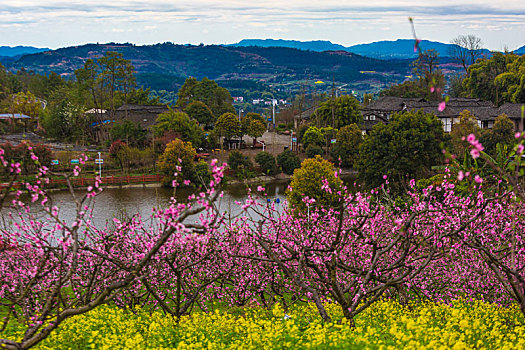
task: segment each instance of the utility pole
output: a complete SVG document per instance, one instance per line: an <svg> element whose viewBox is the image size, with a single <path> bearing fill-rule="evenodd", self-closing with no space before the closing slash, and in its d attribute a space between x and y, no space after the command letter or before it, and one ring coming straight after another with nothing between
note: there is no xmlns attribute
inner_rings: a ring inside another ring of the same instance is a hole
<svg viewBox="0 0 525 350"><path fill-rule="evenodd" d="M101 173L101 164L102 166L101 159L102 159L101 156L101 152L98 152L98 156L99 170L99 177L102 178Z"/></svg>
<svg viewBox="0 0 525 350"><path fill-rule="evenodd" d="M239 109L239 115L238 113L239 122L241 122L241 113L245 112L244 111L243 109Z"/></svg>
<svg viewBox="0 0 525 350"><path fill-rule="evenodd" d="M335 85L335 81L333 77L331 96L331 103L332 121L332 128L336 129L335 128L335 92L336 94Z"/></svg>
<svg viewBox="0 0 525 350"><path fill-rule="evenodd" d="M275 118L275 99L272 99L272 115L274 126L274 130L275 128L276 123Z"/></svg>

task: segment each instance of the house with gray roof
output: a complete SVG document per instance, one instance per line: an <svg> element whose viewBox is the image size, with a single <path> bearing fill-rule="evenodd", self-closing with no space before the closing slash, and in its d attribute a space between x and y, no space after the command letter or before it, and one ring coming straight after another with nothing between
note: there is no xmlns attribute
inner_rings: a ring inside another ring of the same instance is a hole
<svg viewBox="0 0 525 350"><path fill-rule="evenodd" d="M514 122L516 130L523 131L522 104L517 104L507 103L499 107L494 106L491 102L470 98L450 98L446 103L446 107L441 111L438 109L440 101L429 101L423 98L406 98L389 96L385 96L378 99L362 109L363 121L363 130L368 131L377 123L387 123L392 114L412 110L416 111L421 110L425 112L434 114L442 121L445 132L450 132L453 124L459 123L459 115L466 110L470 111L476 118L480 127L485 129L489 129L493 127L496 117L504 113Z"/></svg>
<svg viewBox="0 0 525 350"><path fill-rule="evenodd" d="M117 122L120 120L129 120L140 125L144 130L148 130L155 122L159 114L164 113L170 111L166 105L145 105L125 104L117 109L115 112L115 121Z"/></svg>

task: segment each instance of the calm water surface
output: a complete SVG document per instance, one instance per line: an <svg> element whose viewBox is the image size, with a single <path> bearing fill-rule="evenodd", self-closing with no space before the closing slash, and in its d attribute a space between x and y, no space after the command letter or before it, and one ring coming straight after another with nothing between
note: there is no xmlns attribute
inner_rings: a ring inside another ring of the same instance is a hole
<svg viewBox="0 0 525 350"><path fill-rule="evenodd" d="M94 222L97 227L103 227L107 222L112 223L114 218L125 220L139 213L144 219L150 216L153 208L165 208L169 205L170 199L173 195L173 189L161 187L124 187L122 188L106 188L97 196L93 211ZM232 184L223 188L224 192L223 198L218 200L217 204L220 211L232 217L239 215L242 211L242 207L236 203L245 201L247 197L247 187L243 184ZM50 193L50 201L59 208L59 217L67 222L71 223L74 219L76 214L75 206L69 191L59 191ZM268 197L258 199L262 203L266 203L268 199L275 204L278 211L282 211L285 204L285 191L290 181L275 181L264 184ZM192 193L192 189L177 189L176 197L178 201L185 201ZM3 219L0 226L4 226L9 220L8 212L13 210L9 208L4 208L0 211ZM46 215L38 204L31 205L33 213L37 213L42 217ZM351 185L356 178L349 177L344 179L347 185ZM77 195L82 196L86 191L78 190ZM253 192L258 185L250 185ZM30 198L25 198L28 203Z"/></svg>
<svg viewBox="0 0 525 350"><path fill-rule="evenodd" d="M145 218L150 216L153 208L167 208L173 195L173 189L161 187L134 187L124 188L105 188L101 193L97 195L93 211L94 220L97 227L101 227L108 222L113 222L113 218L123 220L138 214ZM237 202L243 202L247 197L247 186L242 184L229 185L224 188L224 196L217 201L219 211L225 212L234 217L243 211L241 207ZM59 217L67 222L72 222L76 214L76 209L71 194L67 191L50 192L50 201L59 208ZM285 199L285 191L289 183L288 180L264 184L269 199L275 203L278 198L277 208L281 210ZM180 201L185 201L193 191L189 189L178 189L175 197ZM32 211L41 215L46 215L38 204L31 204ZM13 210L9 208L3 208L1 211L3 220L8 220L8 212ZM79 190L75 193L81 197L86 191ZM267 198L260 198L261 203L267 202ZM258 186L250 186L254 189ZM29 201L28 197L23 199Z"/></svg>

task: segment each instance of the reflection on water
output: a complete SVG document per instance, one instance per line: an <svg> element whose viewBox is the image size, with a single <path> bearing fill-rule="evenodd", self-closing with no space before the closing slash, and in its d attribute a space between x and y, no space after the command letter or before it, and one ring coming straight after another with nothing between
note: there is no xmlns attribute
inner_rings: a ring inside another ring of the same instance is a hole
<svg viewBox="0 0 525 350"><path fill-rule="evenodd" d="M108 222L113 222L113 218L124 220L138 214L144 218L150 217L153 208L165 208L169 205L170 199L173 195L173 189L161 187L135 187L131 188L106 188L97 196L93 211L94 224L100 228ZM242 207L236 203L245 201L247 194L247 186L243 184L232 184L223 188L224 196L216 202L220 212L226 212L228 217L238 216L242 211ZM59 217L69 223L74 220L76 213L75 205L68 190L49 193L52 204L59 208ZM289 181L275 181L264 185L268 197L259 199L261 203L265 203L268 199L274 203L279 199L276 209L280 212L285 204L285 192ZM176 197L178 201L184 201L194 192L189 188L177 189ZM42 215L46 215L38 204L33 204L32 210ZM3 220L7 219L8 207L1 210ZM346 184L352 185L354 178L346 178ZM82 196L86 191L78 190L77 195ZM257 185L250 185L254 194ZM29 197L23 200L29 201Z"/></svg>
<svg viewBox="0 0 525 350"><path fill-rule="evenodd" d="M95 204L93 208L93 216L95 227L102 227L108 222L113 222L113 218L124 220L138 214L144 218L150 217L153 208L165 208L169 206L170 200L174 194L172 189L161 187L138 187L124 188L106 188L96 196ZM242 212L242 207L236 203L243 202L247 197L247 186L242 184L224 186L224 196L218 200L216 204L220 212L227 212L227 216L235 216ZM49 194L51 203L59 208L59 217L63 220L70 223L75 219L76 207L71 195L68 191L58 191ZM285 199L285 191L289 182L285 181L264 184L269 199L273 201L279 197L281 210ZM177 189L175 197L179 201L184 202L194 191L190 188ZM41 215L46 215L38 204L32 204L32 211ZM7 219L7 214L11 209L5 208L1 210L3 219ZM85 191L80 190L75 193L80 197L84 195ZM257 186L250 186L254 194ZM260 202L266 202L266 198L261 198ZM22 200L29 202L29 197Z"/></svg>

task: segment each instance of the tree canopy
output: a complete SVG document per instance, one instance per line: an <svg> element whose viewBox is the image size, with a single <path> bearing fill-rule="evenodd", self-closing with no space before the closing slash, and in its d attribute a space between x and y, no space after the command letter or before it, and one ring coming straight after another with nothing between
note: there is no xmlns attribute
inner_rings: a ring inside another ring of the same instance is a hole
<svg viewBox="0 0 525 350"><path fill-rule="evenodd" d="M459 123L453 124L451 130L450 134L451 140L452 152L458 156L463 156L465 150L469 147L469 143L465 139L468 135L473 134L479 138L481 133L481 129L478 125L476 117L468 110L465 110L460 113L459 118Z"/></svg>
<svg viewBox="0 0 525 350"><path fill-rule="evenodd" d="M335 176L335 171L332 164L318 155L313 158L308 158L301 163L301 167L294 171L290 185L291 190L287 191L288 201L291 206L302 211L307 210L307 205L303 200L307 197L316 201L310 204L310 208L333 207L337 207L340 198L337 192L341 190L343 185L341 179ZM324 188L323 180L328 181L329 190Z"/></svg>
<svg viewBox="0 0 525 350"><path fill-rule="evenodd" d="M503 114L496 118L495 122L492 129L488 129L483 132L480 138L480 140L485 149L485 152L493 156L496 154L496 148L497 144L507 145L511 145L516 142L514 130L514 123L509 119L507 115Z"/></svg>
<svg viewBox="0 0 525 350"><path fill-rule="evenodd" d="M196 79L197 78L189 77L178 91L178 98L176 106L184 109L191 103L195 101L200 101L207 105L213 113L215 117L217 117L225 113L235 113L235 110L232 105L233 99L227 89L221 87L214 81L204 77L201 82Z"/></svg>
<svg viewBox="0 0 525 350"><path fill-rule="evenodd" d="M190 142L196 147L200 146L204 137L204 133L196 121L189 118L189 117L186 113L174 110L170 108L168 112L162 113L157 117L156 124L152 127L157 136L162 136L167 132L172 131L180 135L180 137L183 141Z"/></svg>
<svg viewBox="0 0 525 350"><path fill-rule="evenodd" d="M368 137L364 139L359 149L359 159L356 165L359 172L359 177L369 189L382 185L384 175L391 177L391 182L395 181L394 185L401 185L408 179L418 179L428 175L432 166L441 164L442 158L442 149L441 144L446 140L442 124L435 115L419 112L405 112L392 115L389 124L380 123L375 126Z"/></svg>
<svg viewBox="0 0 525 350"><path fill-rule="evenodd" d="M468 75L463 81L462 85L467 96L493 102L494 104L499 105L505 102L511 102L518 103L525 102L525 96L522 88L525 75L525 70L519 68L523 66L524 58L514 54L506 54L495 52L491 58L480 59L468 68Z"/></svg>
<svg viewBox="0 0 525 350"><path fill-rule="evenodd" d="M141 128L140 124L127 120L123 120L114 124L110 132L110 134L112 141L121 140L125 142L130 146L135 147L140 147L144 146L146 135L146 131Z"/></svg>
<svg viewBox="0 0 525 350"><path fill-rule="evenodd" d="M187 105L187 106L183 111L188 114L191 118L197 120L201 125L208 126L213 125L215 118L212 111L210 109L206 104L200 101L194 101Z"/></svg>
<svg viewBox="0 0 525 350"><path fill-rule="evenodd" d="M158 165L159 169L165 176L163 183L166 185L171 185L171 181L174 180L181 184L184 180L195 180L195 172L194 157L196 156L196 152L191 143L183 141L179 139L176 139L168 144L163 154L159 157L159 161ZM179 172L177 166L181 168Z"/></svg>
<svg viewBox="0 0 525 350"><path fill-rule="evenodd" d="M353 123L357 124L361 122L362 118L359 101L352 96L348 95L344 95L337 98L331 98L319 105L315 112L315 119L318 125L323 126L331 126L337 129Z"/></svg>
<svg viewBox="0 0 525 350"><path fill-rule="evenodd" d="M336 143L332 149L331 154L336 162L341 158L341 166L346 167L353 167L354 163L357 159L359 155L359 146L363 140L363 135L357 124L350 124L340 129L337 133L336 139Z"/></svg>
<svg viewBox="0 0 525 350"><path fill-rule="evenodd" d="M232 113L224 113L216 120L215 128L222 137L223 135L226 139L230 139L233 137L239 137L242 135L241 130L241 126L237 116Z"/></svg>

